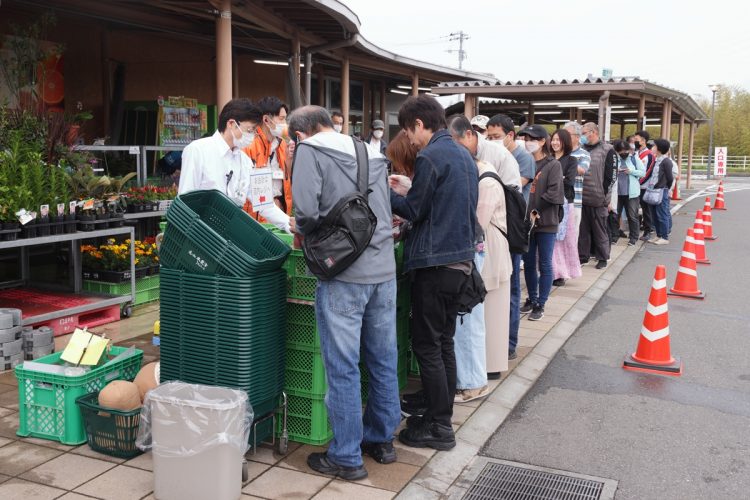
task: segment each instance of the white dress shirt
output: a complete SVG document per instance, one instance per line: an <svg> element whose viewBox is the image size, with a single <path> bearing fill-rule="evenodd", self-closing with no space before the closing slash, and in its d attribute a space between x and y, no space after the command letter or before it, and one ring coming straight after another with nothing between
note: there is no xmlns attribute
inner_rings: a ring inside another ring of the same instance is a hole
<svg viewBox="0 0 750 500"><path fill-rule="evenodd" d="M215 189L221 191L234 201L239 206L243 206L250 193L250 177L252 165L251 159L238 148L230 148L218 130L212 136L196 140L189 144L184 150L182 156L182 165L178 193L183 194L197 190ZM269 222L284 230L289 232L289 216L274 204L270 204L260 208L256 211Z"/></svg>
<svg viewBox="0 0 750 500"><path fill-rule="evenodd" d="M486 162L493 166L504 184L508 186L515 186L520 193L521 191L521 179L518 163L510 151L503 145L501 141L489 141L480 135L478 135L477 158L482 161Z"/></svg>

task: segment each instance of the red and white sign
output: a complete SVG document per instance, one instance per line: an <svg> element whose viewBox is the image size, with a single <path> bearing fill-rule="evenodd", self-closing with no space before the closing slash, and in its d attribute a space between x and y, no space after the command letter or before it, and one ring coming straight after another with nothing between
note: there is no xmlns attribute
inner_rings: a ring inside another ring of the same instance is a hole
<svg viewBox="0 0 750 500"><path fill-rule="evenodd" d="M714 155L714 176L726 176L727 147L716 147Z"/></svg>

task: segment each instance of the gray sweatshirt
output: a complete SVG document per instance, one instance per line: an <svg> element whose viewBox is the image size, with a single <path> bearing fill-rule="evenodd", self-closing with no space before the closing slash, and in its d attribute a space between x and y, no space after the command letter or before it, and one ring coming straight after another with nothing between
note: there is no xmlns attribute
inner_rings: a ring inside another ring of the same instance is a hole
<svg viewBox="0 0 750 500"><path fill-rule="evenodd" d="M341 198L356 191L357 167L354 145L351 137L331 131L319 133L299 143L295 151L292 178L292 190L297 230L304 236L314 230ZM352 265L334 278L340 281L363 284L375 284L394 279L396 275L392 231L392 216L385 157L368 146L369 166L369 205L378 220L376 229L368 247Z"/></svg>

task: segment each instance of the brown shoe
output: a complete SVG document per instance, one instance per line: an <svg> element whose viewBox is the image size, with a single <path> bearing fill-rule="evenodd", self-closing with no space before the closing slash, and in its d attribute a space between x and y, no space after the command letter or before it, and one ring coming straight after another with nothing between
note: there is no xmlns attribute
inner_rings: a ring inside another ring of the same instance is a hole
<svg viewBox="0 0 750 500"><path fill-rule="evenodd" d="M454 399L454 403L464 403L487 396L489 394L489 390L487 385L480 388L472 389L458 390Z"/></svg>

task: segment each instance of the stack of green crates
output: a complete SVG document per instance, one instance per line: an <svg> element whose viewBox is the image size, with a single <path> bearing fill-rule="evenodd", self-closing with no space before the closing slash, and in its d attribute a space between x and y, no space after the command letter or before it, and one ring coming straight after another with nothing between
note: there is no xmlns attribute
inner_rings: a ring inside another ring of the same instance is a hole
<svg viewBox="0 0 750 500"><path fill-rule="evenodd" d="M257 419L278 408L284 383L286 300L286 273L281 268L290 250L289 245L270 233L219 191L197 191L177 197L167 212L167 225L160 253L161 265L160 347L161 357L161 381L178 380L185 382L238 388L246 391ZM269 419L259 430L254 442L260 442L274 433Z"/></svg>

